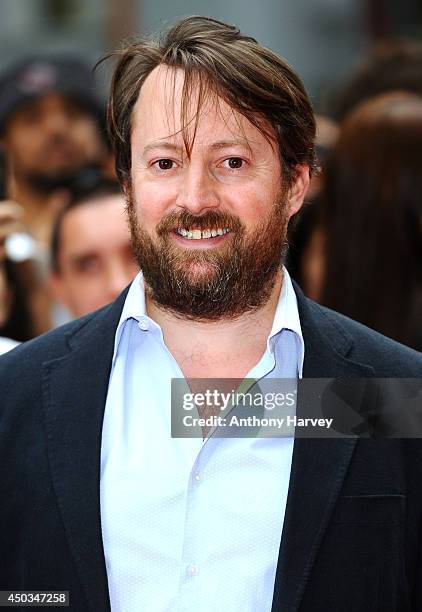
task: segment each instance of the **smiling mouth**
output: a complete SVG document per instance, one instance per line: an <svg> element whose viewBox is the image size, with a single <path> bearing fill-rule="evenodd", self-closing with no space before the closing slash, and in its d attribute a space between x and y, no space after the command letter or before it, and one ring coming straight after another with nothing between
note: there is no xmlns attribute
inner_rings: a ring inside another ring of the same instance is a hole
<svg viewBox="0 0 422 612"><path fill-rule="evenodd" d="M177 228L176 233L186 239L191 240L196 240L207 239L225 235L225 234L230 233L231 229L227 228L208 229L202 230L198 229L188 230L184 228Z"/></svg>

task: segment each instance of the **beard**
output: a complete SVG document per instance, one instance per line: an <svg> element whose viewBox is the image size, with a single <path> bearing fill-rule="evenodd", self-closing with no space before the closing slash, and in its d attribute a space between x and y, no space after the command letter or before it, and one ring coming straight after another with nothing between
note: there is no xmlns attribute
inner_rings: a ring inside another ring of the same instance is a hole
<svg viewBox="0 0 422 612"><path fill-rule="evenodd" d="M156 305L178 317L197 321L210 322L222 319L235 319L244 314L258 310L268 301L285 258L288 220L286 213L287 195L282 193L274 204L269 214L253 232L248 233L238 217L222 212L210 211L200 216L194 215L185 210L180 212L173 211L163 218L156 229L156 239L139 225L134 202L131 197L127 203L128 216L134 254L145 280L147 295ZM230 228L230 233L223 244L211 249L186 249L174 243L170 236L178 228L190 228L203 229Z"/></svg>
<svg viewBox="0 0 422 612"><path fill-rule="evenodd" d="M36 191L47 195L59 189L66 189L72 191L80 189L85 189L89 188L97 182L102 175L102 170L99 164L92 163L79 166L72 169L40 172L30 172L26 178L29 185Z"/></svg>

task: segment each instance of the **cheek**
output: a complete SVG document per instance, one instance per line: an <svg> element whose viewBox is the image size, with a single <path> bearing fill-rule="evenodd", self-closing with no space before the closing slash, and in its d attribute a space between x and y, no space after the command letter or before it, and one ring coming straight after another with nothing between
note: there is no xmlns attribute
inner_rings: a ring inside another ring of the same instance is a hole
<svg viewBox="0 0 422 612"><path fill-rule="evenodd" d="M126 270L127 275L130 279L134 278L139 271L139 268L137 263L131 258L129 261L125 260L124 261L122 265Z"/></svg>
<svg viewBox="0 0 422 612"><path fill-rule="evenodd" d="M84 121L75 121L69 133L70 137L79 147L89 151L92 150L96 150L100 145L100 140L97 129L95 125Z"/></svg>
<svg viewBox="0 0 422 612"><path fill-rule="evenodd" d="M78 311L77 314L81 315L102 305L105 303L104 295L105 291L102 283L100 279L95 277L89 280L86 278L74 278L69 285L69 300L74 310Z"/></svg>
<svg viewBox="0 0 422 612"><path fill-rule="evenodd" d="M235 202L231 197L233 212L238 215L244 224L255 224L263 219L270 213L277 198L275 190L269 189L248 186L237 190Z"/></svg>
<svg viewBox="0 0 422 612"><path fill-rule="evenodd" d="M153 185L146 183L135 185L135 193L134 204L139 223L147 229L154 229L161 220L174 206L177 197L174 191L169 186L159 185Z"/></svg>
<svg viewBox="0 0 422 612"><path fill-rule="evenodd" d="M33 162L34 160L34 156L38 155L38 148L40 144L40 139L36 130L31 130L33 131L23 133L19 132L11 139L6 144L5 148L10 156L14 159Z"/></svg>

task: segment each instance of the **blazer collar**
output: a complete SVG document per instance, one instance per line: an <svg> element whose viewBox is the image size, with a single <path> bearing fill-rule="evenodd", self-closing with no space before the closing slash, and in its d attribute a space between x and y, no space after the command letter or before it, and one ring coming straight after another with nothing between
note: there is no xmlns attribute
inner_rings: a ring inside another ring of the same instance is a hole
<svg viewBox="0 0 422 612"><path fill-rule="evenodd" d="M44 364L44 413L48 442L48 450L53 482L69 545L92 612L110 610L105 560L102 539L100 513L100 461L102 428L116 329L127 293L126 289L114 303L80 324L67 338L70 351L64 356ZM355 439L329 440L297 439L295 441L289 490L274 592L273 612L297 610L301 600L312 566L354 450ZM371 367L347 359L354 341L325 311L305 298L295 285L305 345L304 377L371 377Z"/></svg>
<svg viewBox="0 0 422 612"><path fill-rule="evenodd" d="M303 333L305 340L305 356L303 376L308 378L367 377L374 375L374 370L370 365L357 362L350 358L354 343L354 339L339 322L338 315L306 298L297 284L293 283L297 298L299 314Z"/></svg>

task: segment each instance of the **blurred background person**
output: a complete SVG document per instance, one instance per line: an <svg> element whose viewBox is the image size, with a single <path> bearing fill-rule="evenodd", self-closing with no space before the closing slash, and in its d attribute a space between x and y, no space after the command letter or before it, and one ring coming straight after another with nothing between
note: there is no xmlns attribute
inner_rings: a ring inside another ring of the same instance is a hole
<svg viewBox="0 0 422 612"><path fill-rule="evenodd" d="M362 102L376 95L394 90L402 90L422 95L422 43L415 40L396 40L383 40L375 45L364 59L358 65L338 89L331 103L330 113L336 120L341 122L352 109Z"/></svg>
<svg viewBox="0 0 422 612"><path fill-rule="evenodd" d="M0 79L0 134L4 160L3 197L18 203L23 209L22 223L25 231L34 238L32 259L37 268L38 284L33 289L30 296L34 322L33 330L34 336L47 330L53 325L51 307L46 287L48 264L48 249L53 219L59 208L65 203L73 183L80 173L95 170L99 172L107 163L109 154L102 128L103 108L96 94L94 80L90 69L82 62L72 57L40 57L26 58L11 66Z"/></svg>
<svg viewBox="0 0 422 612"><path fill-rule="evenodd" d="M381 37L342 83L328 105L327 112L333 119L320 115L317 119L318 130L317 137L317 148L321 167L321 171L313 180L307 196L307 204L292 225L291 234L291 245L289 251L289 271L308 296L317 301L322 302L325 268L325 229L323 225L325 217L320 210L321 204L319 194L325 179L324 169L332 148L337 139L339 126L356 106L378 94L400 90L422 96L422 44L416 40L409 40Z"/></svg>
<svg viewBox="0 0 422 612"><path fill-rule="evenodd" d="M304 290L307 296L317 301L320 297L323 280L325 253L324 234L320 224L319 205L319 195L323 184L325 167L326 162L338 137L339 128L337 123L328 117L321 115L316 115L316 148L319 167L318 171L312 176L303 207L291 220L289 230L289 247L287 259L287 267L292 277Z"/></svg>
<svg viewBox="0 0 422 612"><path fill-rule="evenodd" d="M84 315L114 300L125 287L131 282L138 271L132 252L130 237L124 210L125 203L117 182L107 179L100 179L97 183L75 192L68 203L58 213L53 230L51 251L52 269L50 284L54 297L75 317Z"/></svg>
<svg viewBox="0 0 422 612"><path fill-rule="evenodd" d="M11 66L0 79L0 131L4 157L4 189L6 197L17 202L24 208L24 223L37 241L48 244L57 198L52 197L71 184L74 176L87 167L101 168L107 158L107 149L102 131L103 108L97 96L91 70L80 61L71 57L31 57Z"/></svg>
<svg viewBox="0 0 422 612"><path fill-rule="evenodd" d="M382 333L418 350L422 349L422 98L403 92L391 92L367 100L350 113L342 125L338 139L326 168L320 203L320 227L325 235L325 268L320 302L349 316Z"/></svg>

